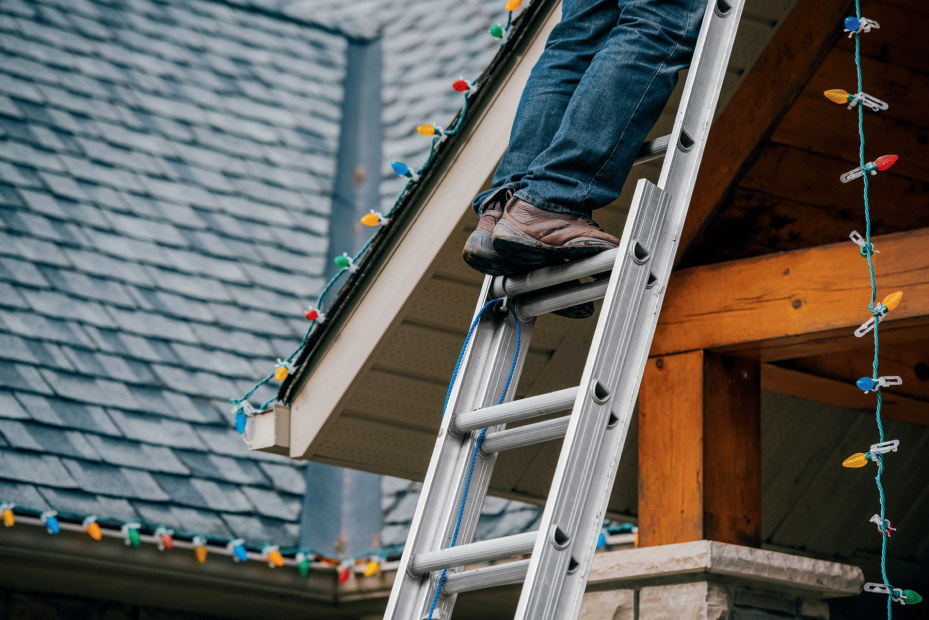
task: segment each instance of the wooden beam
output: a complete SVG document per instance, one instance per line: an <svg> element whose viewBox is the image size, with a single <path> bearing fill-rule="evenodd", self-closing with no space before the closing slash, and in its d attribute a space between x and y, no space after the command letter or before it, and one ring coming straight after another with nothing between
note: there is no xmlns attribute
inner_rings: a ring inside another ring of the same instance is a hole
<svg viewBox="0 0 929 620"><path fill-rule="evenodd" d="M841 34L837 26L848 13L850 2L846 0L799 0L714 124L708 141L679 247L678 260L682 257L748 167L769 134L803 87L819 63Z"/></svg>
<svg viewBox="0 0 929 620"><path fill-rule="evenodd" d="M853 383L765 363L762 367L762 389L813 401L846 408L873 411L874 407L874 400L863 394ZM923 425L929 425L929 402L887 390L882 392L882 417Z"/></svg>
<svg viewBox="0 0 929 620"><path fill-rule="evenodd" d="M697 351L661 357L649 361L640 390L639 411L639 546L652 546L706 539L758 547L761 537L760 369L757 362L723 356L711 352Z"/></svg>
<svg viewBox="0 0 929 620"><path fill-rule="evenodd" d="M672 274L651 350L653 356L706 349L725 351L769 361L800 357L856 348L853 330L869 317L870 285L865 261L859 255L855 246L850 242L683 270ZM875 258L879 299L896 290L904 291L903 302L881 323L882 341L892 342L894 338L916 339L915 331L901 335L900 329L920 328L919 338L927 338L926 327L929 323L929 252L929 228L873 238L873 242L880 253Z"/></svg>

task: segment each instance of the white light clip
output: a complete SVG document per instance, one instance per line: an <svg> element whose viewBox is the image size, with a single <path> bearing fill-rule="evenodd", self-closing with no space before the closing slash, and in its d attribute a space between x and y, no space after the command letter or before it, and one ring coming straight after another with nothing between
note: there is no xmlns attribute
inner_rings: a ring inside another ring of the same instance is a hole
<svg viewBox="0 0 929 620"><path fill-rule="evenodd" d="M859 103L875 112L887 110L889 106L887 103L862 91L851 96L847 108L851 109Z"/></svg>
<svg viewBox="0 0 929 620"><path fill-rule="evenodd" d="M861 250L863 254L866 250L868 244L866 240L856 229L849 234L849 237L853 243L855 243ZM873 243L871 245L871 252L876 254L881 252L875 249Z"/></svg>
<svg viewBox="0 0 929 620"><path fill-rule="evenodd" d="M886 454L892 452L897 452L899 445L899 440L895 439L871 445L868 454L868 456L872 461L877 462L876 454Z"/></svg>
<svg viewBox="0 0 929 620"><path fill-rule="evenodd" d="M844 32L849 33L848 38L852 38L857 33L869 33L873 29L879 29L880 27L879 23L872 19L861 17L859 21L859 26L857 30L852 30L844 29Z"/></svg>

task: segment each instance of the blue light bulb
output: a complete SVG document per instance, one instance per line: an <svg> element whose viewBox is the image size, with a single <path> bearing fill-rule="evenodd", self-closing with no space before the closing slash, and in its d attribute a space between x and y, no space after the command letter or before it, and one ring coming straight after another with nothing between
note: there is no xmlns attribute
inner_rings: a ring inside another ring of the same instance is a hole
<svg viewBox="0 0 929 620"><path fill-rule="evenodd" d="M247 561L248 557L247 556L247 552L244 546L240 544L235 546L233 550L235 558L239 561L243 562Z"/></svg>
<svg viewBox="0 0 929 620"><path fill-rule="evenodd" d="M602 531L599 535L597 542L596 549L600 549L604 548L607 544L607 540L605 535Z"/></svg>
<svg viewBox="0 0 929 620"><path fill-rule="evenodd" d="M392 162L391 166L393 170L397 175L402 177L411 176L411 172L409 168L405 163L401 162Z"/></svg>
<svg viewBox="0 0 929 620"><path fill-rule="evenodd" d="M862 377L856 381L857 387L865 392L873 390L877 387L877 383L873 379L869 377Z"/></svg>
<svg viewBox="0 0 929 620"><path fill-rule="evenodd" d="M851 16L846 18L844 24L846 29L850 32L854 32L858 30L860 26L860 22L855 16Z"/></svg>
<svg viewBox="0 0 929 620"><path fill-rule="evenodd" d="M239 434L244 434L246 429L247 421L247 417L244 412L240 411L235 415L235 428Z"/></svg>
<svg viewBox="0 0 929 620"><path fill-rule="evenodd" d="M48 516L46 520L45 526L49 534L58 534L60 529L59 523L56 517L52 516Z"/></svg>

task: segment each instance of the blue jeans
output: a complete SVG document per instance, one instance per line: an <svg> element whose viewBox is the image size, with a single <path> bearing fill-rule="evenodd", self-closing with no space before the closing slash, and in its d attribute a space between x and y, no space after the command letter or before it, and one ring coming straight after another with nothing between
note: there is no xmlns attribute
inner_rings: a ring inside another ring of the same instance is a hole
<svg viewBox="0 0 929 620"><path fill-rule="evenodd" d="M479 214L485 198L504 187L513 189L518 197L544 210L585 215L616 200L647 132L651 129L675 86L678 72L689 64L706 7L707 0L564 0L562 18L549 36L546 47L532 71L522 95L507 148L494 175L491 189L476 195L472 205Z"/></svg>

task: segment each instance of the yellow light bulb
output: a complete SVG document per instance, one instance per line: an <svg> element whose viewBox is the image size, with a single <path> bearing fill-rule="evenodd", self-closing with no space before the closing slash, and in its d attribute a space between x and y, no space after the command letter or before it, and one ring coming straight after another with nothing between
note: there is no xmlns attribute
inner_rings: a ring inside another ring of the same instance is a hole
<svg viewBox="0 0 929 620"><path fill-rule="evenodd" d="M195 549L196 560L200 563L205 563L208 554L206 546L197 546Z"/></svg>
<svg viewBox="0 0 929 620"><path fill-rule="evenodd" d="M848 92L842 89L832 89L824 91L824 94L827 98L835 103L840 104L844 104L848 102L849 94Z"/></svg>
<svg viewBox="0 0 929 620"><path fill-rule="evenodd" d="M364 571L363 574L366 577L371 577L377 575L380 571L380 566L378 562L374 560L368 562Z"/></svg>
<svg viewBox="0 0 929 620"><path fill-rule="evenodd" d="M379 225L381 220L380 216L376 213L371 212L363 216L360 221L363 225L367 226L372 227Z"/></svg>
<svg viewBox="0 0 929 620"><path fill-rule="evenodd" d="M92 522L87 525L86 530L89 536L93 539L98 541L102 539L102 531L100 525L96 522Z"/></svg>
<svg viewBox="0 0 929 620"><path fill-rule="evenodd" d="M515 11L517 9L522 5L522 0L508 0L504 9L509 12Z"/></svg>
<svg viewBox="0 0 929 620"><path fill-rule="evenodd" d="M282 365L277 367L276 371L274 376L276 381L281 382L285 380L288 376L289 372L287 367Z"/></svg>
<svg viewBox="0 0 929 620"><path fill-rule="evenodd" d="M424 124L417 127L417 132L422 135L426 137L430 137L436 134L436 128L432 125L428 124Z"/></svg>
<svg viewBox="0 0 929 620"><path fill-rule="evenodd" d="M15 523L15 517L14 513L12 509L7 508L2 511L2 521L6 527L12 527Z"/></svg>
<svg viewBox="0 0 929 620"><path fill-rule="evenodd" d="M846 459L842 462L843 467L850 468L857 468L864 467L869 461L868 456L864 453L856 453Z"/></svg>
<svg viewBox="0 0 929 620"><path fill-rule="evenodd" d="M897 307L902 299L903 291L898 291L888 295L882 300L882 304L887 307L888 311L893 310Z"/></svg>

